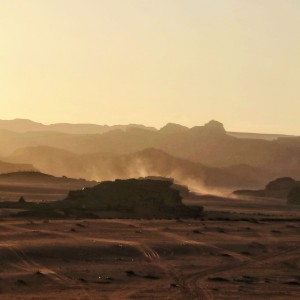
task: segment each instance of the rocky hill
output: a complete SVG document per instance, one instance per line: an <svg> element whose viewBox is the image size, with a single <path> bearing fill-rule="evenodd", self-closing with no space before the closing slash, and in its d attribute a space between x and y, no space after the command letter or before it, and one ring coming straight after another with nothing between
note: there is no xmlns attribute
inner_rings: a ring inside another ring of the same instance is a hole
<svg viewBox="0 0 300 300"><path fill-rule="evenodd" d="M44 201L57 200L65 198L69 191L75 189L80 189L93 186L98 183L94 181L89 181L82 179L75 179L64 177L55 177L50 175L37 172L13 172L15 173L0 174L0 199L16 201L23 196L27 200Z"/></svg>
<svg viewBox="0 0 300 300"><path fill-rule="evenodd" d="M15 172L32 171L38 171L32 166L34 165L28 164L27 164L9 163L1 161L0 162L0 174Z"/></svg>
<svg viewBox="0 0 300 300"><path fill-rule="evenodd" d="M130 179L126 180L107 181L99 184L94 187L76 191L71 191L65 200L50 204L56 207L71 209L80 209L96 211L111 211L118 212L137 217L170 217L191 216L196 217L201 215L201 208L193 209L182 204L180 192L172 187L172 182L160 180L142 179Z"/></svg>
<svg viewBox="0 0 300 300"><path fill-rule="evenodd" d="M234 192L235 193L233 194L246 196L263 197L277 198L288 199L289 204L290 203L297 203L298 201L299 195L300 181L297 181L289 177L283 177L285 178L280 178L273 181L272 181L266 185L265 189L261 190L238 190Z"/></svg>

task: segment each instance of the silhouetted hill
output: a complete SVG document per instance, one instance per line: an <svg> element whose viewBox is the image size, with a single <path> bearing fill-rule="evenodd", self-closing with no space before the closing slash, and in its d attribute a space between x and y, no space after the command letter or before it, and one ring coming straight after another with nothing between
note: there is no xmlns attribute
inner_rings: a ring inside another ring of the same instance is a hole
<svg viewBox="0 0 300 300"><path fill-rule="evenodd" d="M47 126L41 123L40 123L25 119L15 119L13 120L0 120L0 129L2 130L6 130L15 132L19 132L38 131L44 131Z"/></svg>
<svg viewBox="0 0 300 300"><path fill-rule="evenodd" d="M30 171L38 171L30 164L21 164L9 163L1 161L0 162L0 174L13 172Z"/></svg>
<svg viewBox="0 0 300 300"><path fill-rule="evenodd" d="M80 124L60 123L45 125L44 124L25 119L16 119L12 120L0 120L0 130L6 130L19 133L34 132L50 131L63 133L76 134L101 134L110 131L119 129L125 131L130 128L139 128L147 130L156 130L155 128L137 124L121 125L112 125L114 126L91 124Z"/></svg>
<svg viewBox="0 0 300 300"><path fill-rule="evenodd" d="M34 171L25 171L21 172L13 172L4 174L0 174L0 184L7 184L9 183L17 185L46 185L67 186L71 186L81 188L88 186L93 186L98 182L94 181L92 182L84 179L77 179L65 177L57 177L47 174Z"/></svg>
<svg viewBox="0 0 300 300"><path fill-rule="evenodd" d="M261 190L238 190L234 192L234 194L239 195L249 196L262 197L281 198L288 199L291 204L294 200L296 202L298 188L300 188L300 181L297 181L289 177L283 177L270 182L266 185L265 189Z"/></svg>
<svg viewBox="0 0 300 300"><path fill-rule="evenodd" d="M83 179L75 179L64 177L55 177L50 175L37 172L13 172L15 173L0 174L0 198L10 200L18 200L22 196L27 200L56 200L64 198L70 190L80 189L93 186L98 183L94 181L87 181Z"/></svg>
<svg viewBox="0 0 300 300"><path fill-rule="evenodd" d="M185 132L189 130L189 128L178 124L173 123L169 123L160 129L160 133L165 134L173 134Z"/></svg>
<svg viewBox="0 0 300 300"><path fill-rule="evenodd" d="M13 120L0 120L0 130L5 130L19 133L51 131L56 132L72 134L100 134L111 131L119 129L125 131L130 128L138 128L153 131L157 131L157 129L153 127L146 126L138 124L119 125L107 126L109 125L87 124L82 123L80 124L58 123L47 125L26 119L15 119ZM226 132L230 135L238 138L255 139L274 140L278 138L285 137L293 137L289 135L279 134L273 134L233 132ZM164 133L175 133L186 131L190 129L188 127L173 123L169 123L159 130ZM213 122L217 122L214 124L220 123L216 121L212 121L207 124Z"/></svg>
<svg viewBox="0 0 300 300"><path fill-rule="evenodd" d="M179 191L172 187L172 182L160 180L142 179L130 179L126 180L120 180L103 182L94 187L76 191L71 191L65 200L50 204L54 206L70 209L78 209L93 210L121 212L129 214L136 217L180 217L185 216L196 217L200 217L202 209L199 207L195 209L183 205Z"/></svg>
<svg viewBox="0 0 300 300"><path fill-rule="evenodd" d="M224 127L222 123L218 121L212 120L210 121L204 125L205 130L211 134L217 134L221 135L226 134L225 128Z"/></svg>
<svg viewBox="0 0 300 300"><path fill-rule="evenodd" d="M18 133L6 131L0 131L0 155L8 155L20 148L43 146L65 150L85 157L90 157L92 153L102 156L98 153L107 153L106 156L121 156L139 152L144 149L155 148L163 151L171 156L208 166L212 168L228 168L236 175L238 171L244 177L245 167L249 176L257 171L258 182L272 179L266 175L272 173L274 177L288 176L298 178L300 177L300 138L282 138L270 141L259 139L246 139L237 138L227 134L222 124L216 121L212 121L202 126L196 126L190 129L176 124L169 124L157 131L136 127L131 127L124 130L119 129L106 132L102 134L70 134L55 132L37 132ZM63 164L67 164L67 172L73 167L68 164L69 157L64 163L62 160L58 169L64 168ZM39 165L32 160L17 160L17 162L32 163L39 169ZM96 163L96 167L90 166L89 174L95 169L97 174L100 165ZM15 158L19 156L15 152L12 156L12 162L16 162ZM82 164L72 162L76 173L78 165ZM105 159L99 159L105 167ZM91 158L86 158L88 162ZM250 186L247 184L242 187Z"/></svg>
<svg viewBox="0 0 300 300"><path fill-rule="evenodd" d="M2 147L0 149L0 155L5 156L10 154L19 148L38 146L47 146L62 149L80 154L100 152L104 152L119 153L119 154L137 151L151 146L155 137L155 132L138 128L129 128L125 131L120 129L113 130L102 134L70 134L50 131L18 133L4 130L0 131L0 143Z"/></svg>
<svg viewBox="0 0 300 300"><path fill-rule="evenodd" d="M13 215L14 217L55 218L73 217L82 218L165 218L191 217L196 218L202 216L203 207L197 206L186 206L182 203L182 199L179 191L172 186L172 182L163 180L139 179L128 179L126 180L106 181L98 184L92 187L87 187L76 190L70 191L64 200L49 201L36 203L31 201L27 201L22 196L18 202L4 201L0 201L0 207L8 209L21 209L21 211ZM42 173L41 177L49 177Z"/></svg>

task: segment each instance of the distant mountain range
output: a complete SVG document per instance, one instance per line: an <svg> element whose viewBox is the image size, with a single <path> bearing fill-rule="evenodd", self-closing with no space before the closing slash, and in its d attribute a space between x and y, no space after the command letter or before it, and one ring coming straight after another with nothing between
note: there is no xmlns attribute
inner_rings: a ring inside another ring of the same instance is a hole
<svg viewBox="0 0 300 300"><path fill-rule="evenodd" d="M0 120L0 130L6 130L18 133L35 132L46 132L44 131L56 132L72 134L103 134L103 133L115 130L121 130L125 131L131 128L136 128L153 131L159 131L155 128L142 125L138 124L118 125L108 126L109 125L87 124L78 124L62 123L58 123L47 125L29 120L25 119L16 119L12 120ZM291 135L275 134L252 133L232 132L227 132L229 135L240 138L259 139L272 140L276 139L280 137L291 137ZM172 123L170 123L161 129L165 133L183 132L189 130L189 128L184 126Z"/></svg>
<svg viewBox="0 0 300 300"><path fill-rule="evenodd" d="M275 134L254 133L252 133L234 132L227 132L227 134L233 136L233 137L249 139L258 139L269 140L271 141L280 138L289 137L293 137L293 135Z"/></svg>
<svg viewBox="0 0 300 300"><path fill-rule="evenodd" d="M279 177L289 176L295 178L300 178L300 137L290 137L278 135L272 135L273 141L269 135L263 135L235 133L227 133L221 123L216 121L211 121L203 126L196 126L192 128L170 123L158 130L140 125L112 126L59 124L45 125L25 120L0 121L0 150L1 160L13 163L31 164L40 171L58 176L81 177L91 180L112 180L116 178L155 176L173 177L182 183L190 186L191 184L199 189L261 188L264 183ZM90 128L94 128L94 133L87 134Z"/></svg>
<svg viewBox="0 0 300 300"><path fill-rule="evenodd" d="M121 130L125 130L129 128L139 128L153 131L157 129L151 127L147 127L143 125L134 124L124 125L112 125L114 126L91 124L79 124L59 123L47 125L29 120L25 119L16 119L12 120L0 120L0 130L7 130L20 133L33 132L41 132L45 131L66 133L73 134L101 134L110 131L119 129Z"/></svg>
<svg viewBox="0 0 300 300"><path fill-rule="evenodd" d="M258 186L272 175L260 169L243 165L221 168L208 167L200 163L193 162L183 159L174 157L160 150L150 148L134 153L118 155L118 154L97 153L91 154L76 154L60 149L40 146L20 149L9 157L9 161L20 162L33 163L40 171L49 173L58 176L65 176L99 181L108 180L145 177L150 176L159 176L175 178L179 182L188 186L195 191L208 193L211 190L231 190L241 186L254 187Z"/></svg>

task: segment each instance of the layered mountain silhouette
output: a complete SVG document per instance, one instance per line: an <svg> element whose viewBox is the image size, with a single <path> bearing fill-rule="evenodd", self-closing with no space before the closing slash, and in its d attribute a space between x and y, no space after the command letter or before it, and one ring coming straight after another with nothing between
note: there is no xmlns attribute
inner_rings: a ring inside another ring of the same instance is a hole
<svg viewBox="0 0 300 300"><path fill-rule="evenodd" d="M12 120L0 120L0 130L6 130L20 133L31 132L41 132L46 131L66 133L75 134L101 134L110 131L119 129L121 130L125 130L129 128L139 128L147 130L156 130L155 128L142 125L135 124L123 125L112 125L114 126L91 124L79 124L59 123L47 125L29 120L25 119L16 119Z"/></svg>
<svg viewBox="0 0 300 300"><path fill-rule="evenodd" d="M158 130L137 125L130 125L120 128L113 126L101 133L94 133L84 134L80 133L89 131L89 126L95 128L100 125L86 125L56 124L47 126L42 124L21 120L0 122L0 154L7 162L32 164L40 171L60 176L81 177L96 180L113 180L117 178L125 178L145 176L164 176L179 179L185 178L184 184L191 180L198 186L202 184L209 187L261 188L265 182L278 177L288 176L300 179L300 137L279 137L273 140L258 138L238 138L239 133L227 133L221 123L217 121L211 121L204 125L191 128L171 123ZM60 132L61 128L74 128L73 133ZM23 125L23 131L18 128L20 121ZM8 122L13 122L14 126L10 126Z"/></svg>
<svg viewBox="0 0 300 300"><path fill-rule="evenodd" d="M103 153L85 154L76 154L61 149L39 146L40 147L25 148L17 150L14 154L10 156L10 161L33 163L40 171L52 174L56 176L65 176L79 178L83 177L89 180L95 180L99 181L108 180L145 177L150 176L158 176L175 178L177 181L186 185L197 191L206 191L206 189L216 189L216 188L229 190L240 186L253 187L259 186L263 180L264 181L272 175L259 169L243 165L221 168L208 167L202 164L171 156L163 151L152 148L145 149L141 151L133 153L120 155ZM260 176L256 175L260 172Z"/></svg>
<svg viewBox="0 0 300 300"><path fill-rule="evenodd" d="M157 131L157 128L137 124L121 125L113 125L113 126L93 124L78 124L62 123L58 123L47 125L29 120L25 119L15 119L13 120L0 120L0 130L6 130L19 133L32 132L50 131L55 132L75 134L100 134L114 130L119 129L125 131L130 128L138 128L153 131ZM229 135L240 138L261 139L268 140L272 140L276 139L280 137L288 137L288 135L278 134L266 134L235 132L228 132ZM177 124L173 123L169 123L160 130L166 133L171 133L183 131L186 131L190 128Z"/></svg>

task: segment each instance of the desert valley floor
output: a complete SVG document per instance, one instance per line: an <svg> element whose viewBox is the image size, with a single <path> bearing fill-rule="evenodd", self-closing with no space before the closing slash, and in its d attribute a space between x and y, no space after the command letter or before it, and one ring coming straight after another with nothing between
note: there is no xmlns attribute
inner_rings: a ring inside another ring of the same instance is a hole
<svg viewBox="0 0 300 300"><path fill-rule="evenodd" d="M2 218L0 222L0 299L148 299L300 299L300 214L293 208L286 208L285 203L266 201L259 210L255 201L237 200L229 200L225 206L223 199L213 198L201 201L206 207L206 212L203 218L198 220L123 220L119 219L95 220L70 220L14 219Z"/></svg>

